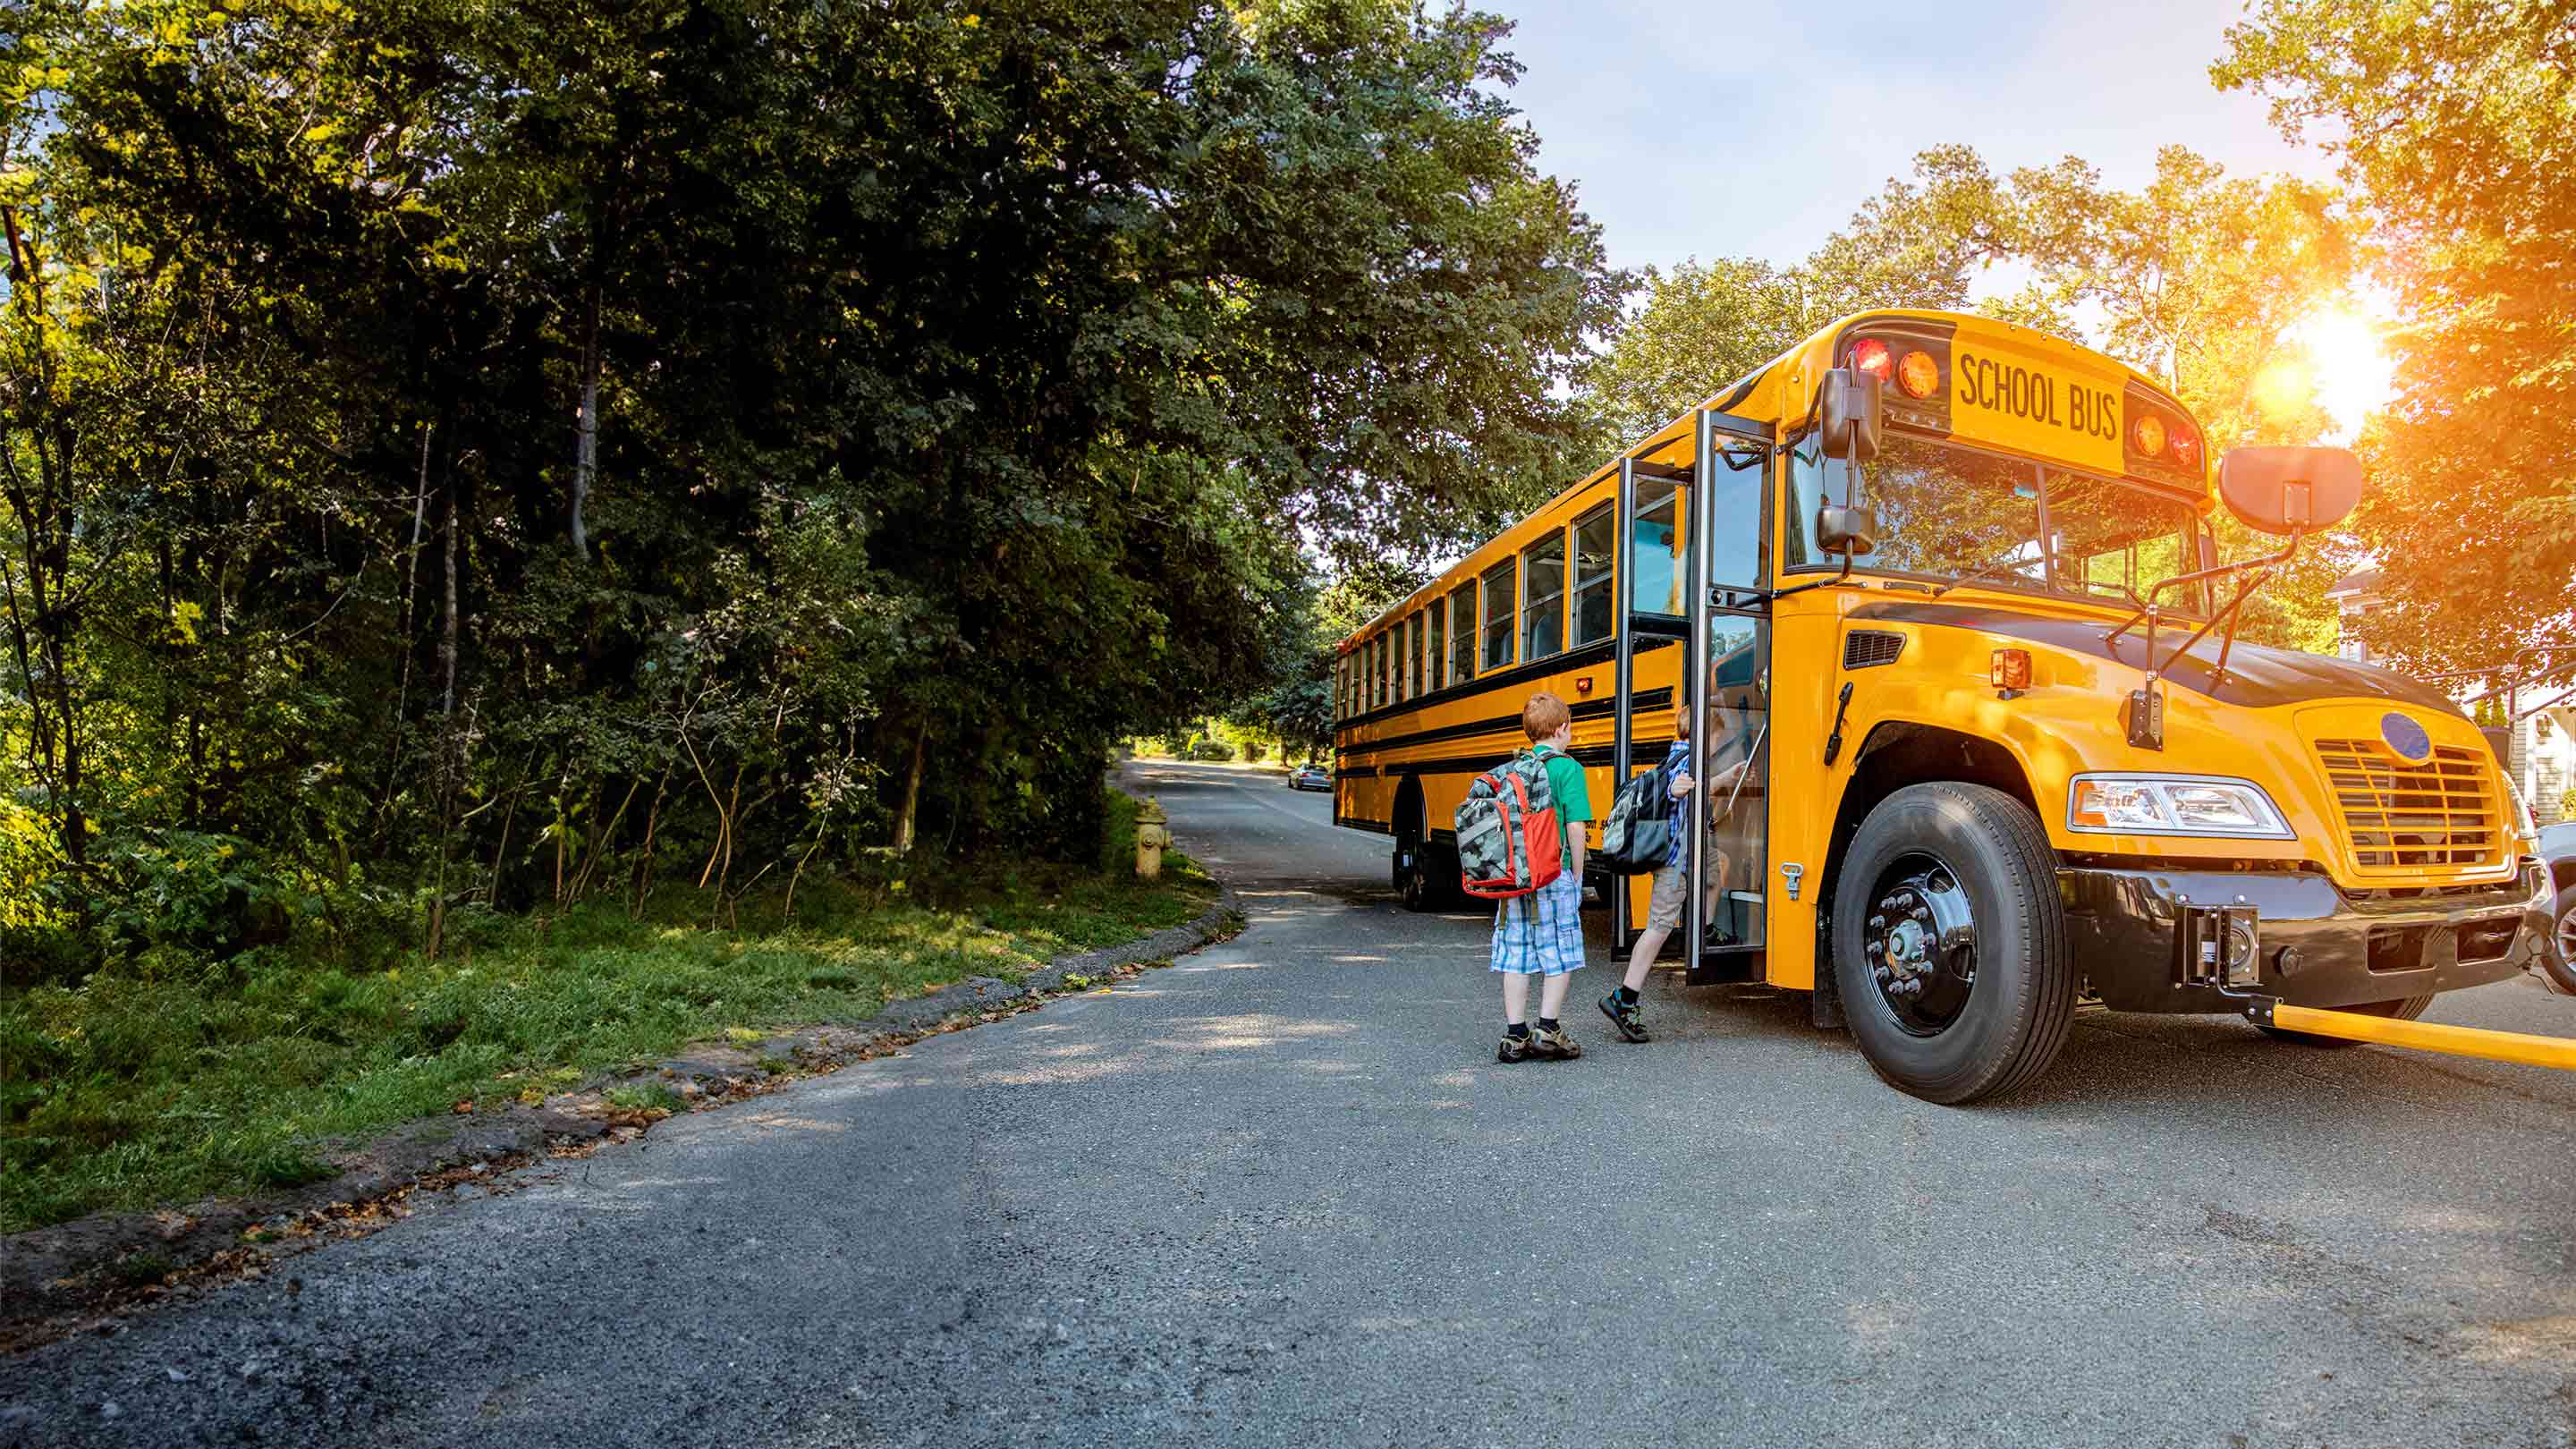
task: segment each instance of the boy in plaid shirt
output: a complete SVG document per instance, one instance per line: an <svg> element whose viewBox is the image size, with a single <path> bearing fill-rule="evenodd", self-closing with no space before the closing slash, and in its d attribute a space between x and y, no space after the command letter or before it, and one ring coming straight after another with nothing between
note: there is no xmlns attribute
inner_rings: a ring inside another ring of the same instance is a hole
<svg viewBox="0 0 2576 1449"><path fill-rule="evenodd" d="M1499 1062L1580 1057L1582 1049L1563 1030L1558 1017L1567 995L1571 974L1585 963L1580 911L1587 823L1593 819L1583 769L1565 753L1573 740L1569 706L1553 694L1541 692L1528 699L1521 719L1534 756L1543 759L1564 845L1563 870L1555 881L1529 894L1499 902L1490 968L1502 974L1506 1032L1496 1052ZM1530 976L1541 976L1541 1012L1535 1033L1525 1019Z"/></svg>

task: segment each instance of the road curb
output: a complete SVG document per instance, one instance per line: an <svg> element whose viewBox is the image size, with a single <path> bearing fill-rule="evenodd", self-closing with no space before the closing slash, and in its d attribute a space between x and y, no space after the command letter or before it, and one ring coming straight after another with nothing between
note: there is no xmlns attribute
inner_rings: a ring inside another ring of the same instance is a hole
<svg viewBox="0 0 2576 1449"><path fill-rule="evenodd" d="M116 1331L115 1319L154 1303L261 1273L275 1262L336 1239L364 1236L410 1216L414 1194L462 1188L477 1194L510 1190L509 1172L553 1157L589 1155L607 1140L630 1141L668 1113L603 1110L606 1090L634 1082L669 1081L691 1110L706 1110L892 1052L929 1036L960 1030L1040 1007L1049 999L1086 992L1226 939L1244 927L1242 905L1232 886L1209 871L1219 899L1193 920L1122 944L1056 957L1013 982L982 976L921 996L890 1002L870 1021L852 1027L781 1029L754 1051L709 1045L633 1074L594 1083L534 1105L515 1104L462 1116L417 1119L340 1156L348 1170L303 1188L144 1212L104 1213L0 1237L0 1352L15 1353L82 1331Z"/></svg>

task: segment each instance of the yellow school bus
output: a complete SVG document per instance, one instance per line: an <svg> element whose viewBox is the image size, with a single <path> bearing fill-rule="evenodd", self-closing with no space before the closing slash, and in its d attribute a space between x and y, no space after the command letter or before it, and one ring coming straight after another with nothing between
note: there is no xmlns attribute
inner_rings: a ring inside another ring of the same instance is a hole
<svg viewBox="0 0 2576 1449"><path fill-rule="evenodd" d="M2055 1058L2079 1004L2141 1012L2252 1012L2249 1000L2409 1021L2437 994L2536 970L2548 896L2528 817L2476 728L2440 693L2368 665L2248 644L2234 637L2243 598L2311 532L2340 520L2360 492L2359 464L2339 449L2242 449L2212 460L2198 422L2151 378L2068 341L1974 315L1891 309L1828 326L1604 465L1344 641L1338 679L1336 823L1391 836L1394 885L1417 910L1442 904L1459 879L1448 826L1470 780L1521 746L1520 705L1542 689L1568 701L1596 812L1606 814L1615 782L1660 759L1687 708L1697 777L1750 761L1732 795L1687 799L1692 885L1681 945L1691 981L1753 981L1810 992L1818 1026L1845 1025L1892 1084L1931 1100L1962 1103L2029 1082ZM2210 522L2220 504L2287 543L2266 558L2220 565ZM1624 951L1648 878L1597 878Z"/></svg>

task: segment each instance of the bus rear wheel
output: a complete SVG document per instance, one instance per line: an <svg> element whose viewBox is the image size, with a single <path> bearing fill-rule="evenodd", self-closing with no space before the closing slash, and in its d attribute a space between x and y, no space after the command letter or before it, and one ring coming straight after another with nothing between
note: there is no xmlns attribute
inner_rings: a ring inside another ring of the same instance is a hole
<svg viewBox="0 0 2576 1449"><path fill-rule="evenodd" d="M2417 1020L2435 998L2429 994L2378 1002L2357 1004L2333 1008L2340 1011L2407 1021ZM2358 1041L2284 1029L2258 1023L2258 1029L2276 1039L2314 1047L2340 1049L2362 1045Z"/></svg>
<svg viewBox="0 0 2576 1449"><path fill-rule="evenodd" d="M1875 1071L1899 1089L1935 1103L1962 1104L2016 1089L2043 1073L2067 1040L2077 985L2055 878L2055 856L2037 819L2021 803L1997 789L1958 782L1932 782L1899 789L1877 805L1861 824L1838 875L1832 922L1833 970L1849 1028Z"/></svg>
<svg viewBox="0 0 2576 1449"><path fill-rule="evenodd" d="M1393 871L1396 889L1406 910L1420 913L1438 910L1445 902L1448 888L1438 873L1438 853L1436 847L1426 843L1401 846L1396 853ZM1448 880L1456 880L1453 871Z"/></svg>

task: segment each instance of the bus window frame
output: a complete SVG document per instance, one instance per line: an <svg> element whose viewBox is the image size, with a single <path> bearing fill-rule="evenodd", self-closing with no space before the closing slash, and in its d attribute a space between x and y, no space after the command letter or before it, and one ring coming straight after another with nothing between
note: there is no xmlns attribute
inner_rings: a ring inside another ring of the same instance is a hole
<svg viewBox="0 0 2576 1449"><path fill-rule="evenodd" d="M1615 638L1617 630L1618 571L1616 565L1618 551L1616 501L1596 506L1573 519L1568 530L1568 588L1566 592L1566 650L1576 650ZM1590 579L1583 578L1581 542L1586 525L1596 523L1605 525L1608 541L1600 571ZM1583 601L1587 592L1598 587L1610 602L1607 622L1599 636L1582 636Z"/></svg>
<svg viewBox="0 0 2576 1449"><path fill-rule="evenodd" d="M1518 603L1520 557L1515 553L1477 575L1482 606L1478 638L1479 675L1517 664L1519 608ZM1494 581L1497 574L1508 575L1510 582L1499 589L1499 597L1504 607L1499 619L1494 615L1498 592ZM1492 636L1499 629L1506 648L1500 660L1493 657Z"/></svg>
<svg viewBox="0 0 2576 1449"><path fill-rule="evenodd" d="M1903 441L1982 455L2033 469L2044 578L2038 583L2001 573L1977 580L1971 587L2113 608L2124 607L2123 601L2058 588L2053 518L2049 506L2047 472L2051 470L2137 489L2191 510L2199 533L2212 533L2207 516L2200 512L2197 499L2173 487L2125 475L2113 475L1944 438L1897 433ZM1772 486L1784 556L1788 529L1802 524L1795 492L1798 446L1816 437L1812 428L1785 437L1779 449L1783 461ZM1938 584L1955 582L1958 576L1855 563L1854 574ZM1776 571L1783 580L1795 575L1840 573L1842 562L1837 558L1825 562L1803 563ZM2207 618L2205 604L2159 604L2165 613L2192 618ZM1819 459L1820 465L1840 462L1847 471L1852 465L1848 460ZM1828 483L1822 491L1828 502L1832 496ZM1848 497L1848 471L1843 496Z"/></svg>
<svg viewBox="0 0 2576 1449"><path fill-rule="evenodd" d="M1445 595L1434 598L1425 611L1428 631L1423 653L1423 664L1426 694L1437 692L1447 686L1443 671L1446 665L1447 623L1450 603Z"/></svg>
<svg viewBox="0 0 2576 1449"><path fill-rule="evenodd" d="M1569 649L1567 630L1568 576L1571 566L1571 543L1566 525L1560 524L1519 551L1522 600L1518 611L1520 662L1533 663L1565 654ZM1556 549L1557 590L1545 598L1536 595L1531 566L1536 555L1552 546ZM1541 611L1553 601L1556 629L1554 647L1542 653L1535 650L1532 625L1545 621Z"/></svg>

